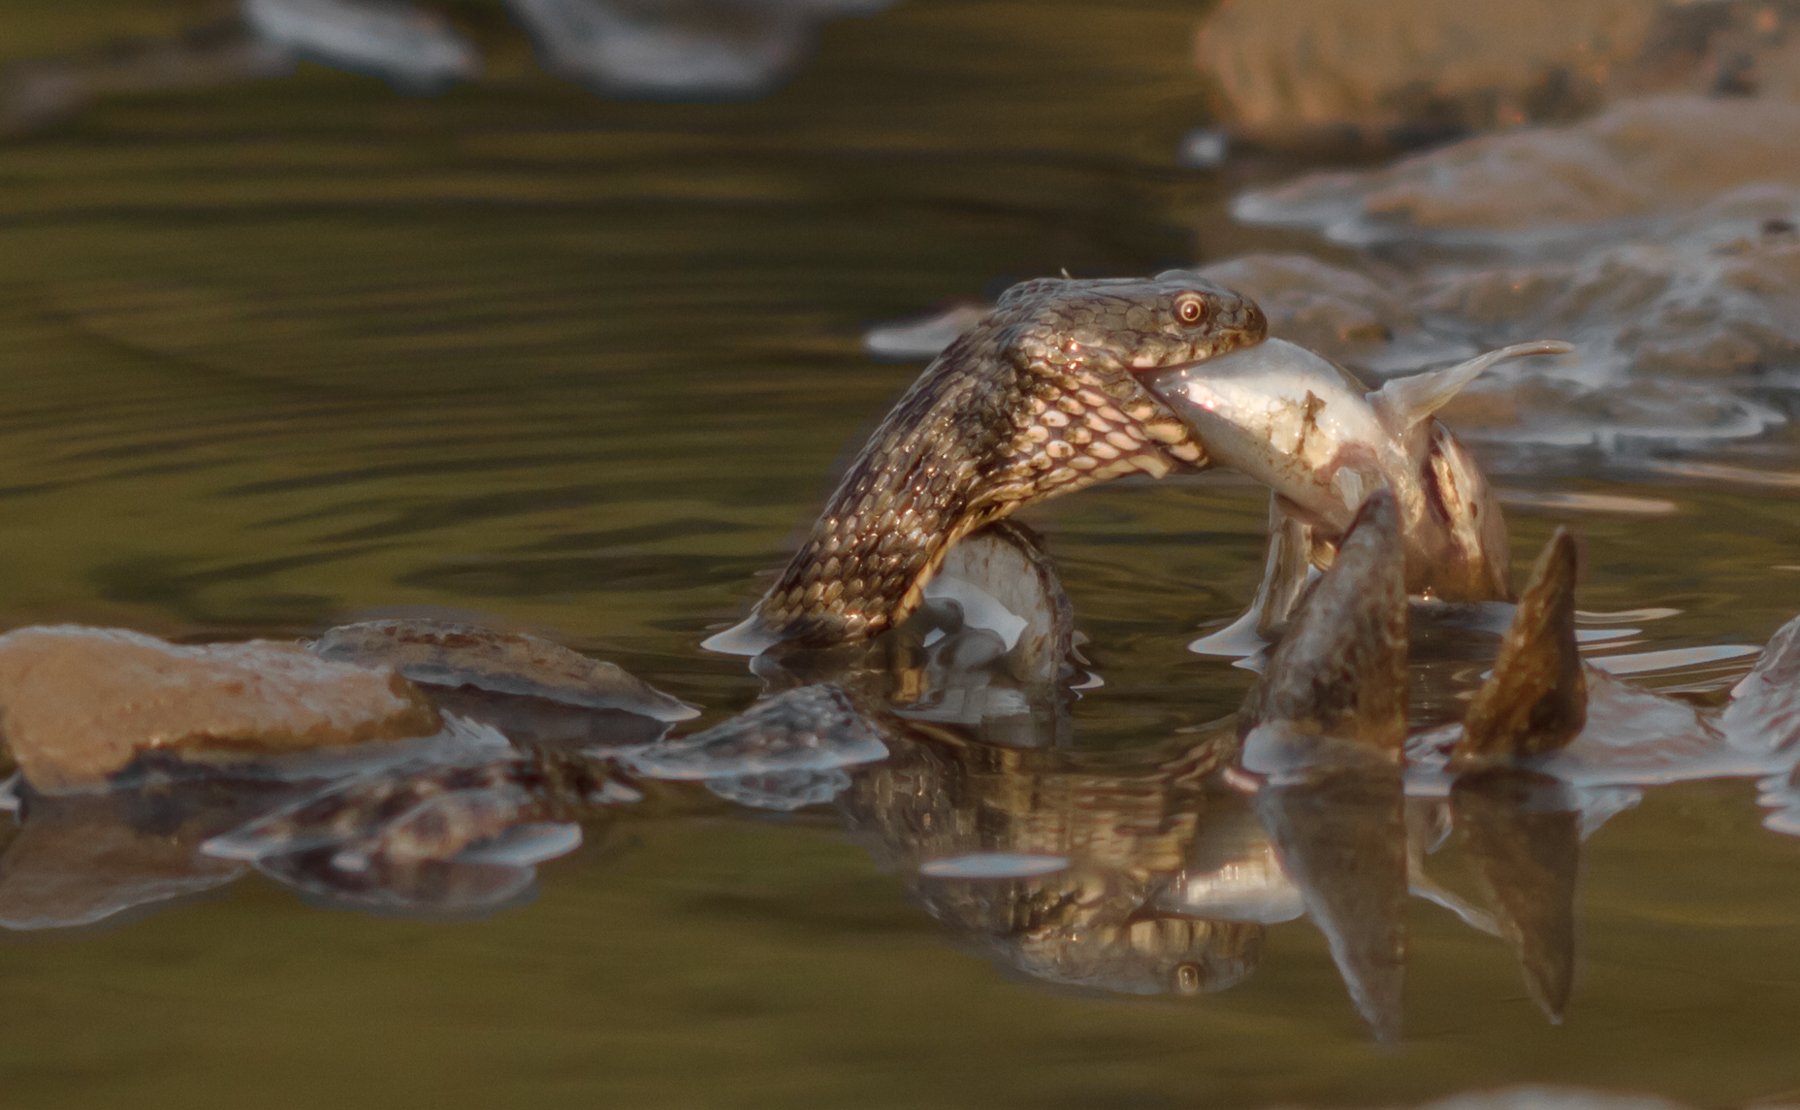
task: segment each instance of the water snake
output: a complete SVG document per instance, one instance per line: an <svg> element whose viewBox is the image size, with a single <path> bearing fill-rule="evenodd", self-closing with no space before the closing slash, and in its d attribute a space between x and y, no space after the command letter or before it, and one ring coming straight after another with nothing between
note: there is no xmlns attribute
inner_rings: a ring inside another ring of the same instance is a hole
<svg viewBox="0 0 1800 1110"><path fill-rule="evenodd" d="M1194 432L1136 380L1137 373L1197 362L1263 341L1268 327L1261 309L1248 298L1179 269L1148 278L1082 280L1052 278L1028 280L1007 290L991 313L947 348L906 391L851 465L803 543L747 621L708 643L716 649L753 654L779 641L819 645L864 640L902 621L919 603L925 583L957 539L1028 504L1131 473L1162 474L1210 465Z"/></svg>

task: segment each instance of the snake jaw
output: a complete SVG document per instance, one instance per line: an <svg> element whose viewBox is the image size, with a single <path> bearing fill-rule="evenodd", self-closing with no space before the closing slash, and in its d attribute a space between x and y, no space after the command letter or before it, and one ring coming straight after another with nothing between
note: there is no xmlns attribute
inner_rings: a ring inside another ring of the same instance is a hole
<svg viewBox="0 0 1800 1110"><path fill-rule="evenodd" d="M865 639L901 622L918 604L924 587L954 541L1033 502L1135 472L1160 477L1178 469L1208 466L1205 448L1181 420L1135 378L1136 370L1195 362L1262 341L1267 328L1253 302L1190 273L1171 270L1152 279L1039 279L1021 283L1004 294L991 314L947 348L903 395L851 465L808 537L747 622L707 642L715 650L754 654L783 641L816 647Z"/></svg>

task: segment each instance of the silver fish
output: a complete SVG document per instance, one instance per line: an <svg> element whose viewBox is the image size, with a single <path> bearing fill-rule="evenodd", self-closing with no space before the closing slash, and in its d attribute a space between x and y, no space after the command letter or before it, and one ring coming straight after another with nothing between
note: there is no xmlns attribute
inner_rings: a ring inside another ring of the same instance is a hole
<svg viewBox="0 0 1800 1110"><path fill-rule="evenodd" d="M1299 543L1312 566L1328 567L1359 506L1376 488L1394 491L1405 545L1407 591L1453 601L1503 600L1510 597L1506 527L1491 488L1462 445L1433 415L1479 374L1499 362L1520 356L1568 353L1568 343L1540 340L1495 350L1451 367L1394 380L1373 392L1344 369L1293 343L1273 339L1198 363L1142 375L1139 379L1198 433L1212 459L1269 485L1289 526L1277 530L1271 557L1292 559L1286 548Z"/></svg>

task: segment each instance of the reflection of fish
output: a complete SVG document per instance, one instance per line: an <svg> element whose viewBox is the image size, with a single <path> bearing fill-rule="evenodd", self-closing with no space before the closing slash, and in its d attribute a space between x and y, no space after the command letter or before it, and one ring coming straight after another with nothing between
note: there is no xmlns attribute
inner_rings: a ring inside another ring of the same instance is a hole
<svg viewBox="0 0 1800 1110"><path fill-rule="evenodd" d="M1404 908L1408 892L1407 842L1400 755L1406 732L1406 597L1401 581L1401 537L1394 493L1379 488L1369 495L1347 530L1332 568L1314 585L1277 645L1241 716L1244 767L1260 776L1256 805L1278 859L1323 934L1357 1009L1380 1040L1398 1038L1406 943Z"/></svg>
<svg viewBox="0 0 1800 1110"><path fill-rule="evenodd" d="M1545 341L1507 347L1443 370L1397 379L1372 392L1341 368L1292 343L1273 339L1199 363L1140 375L1140 379L1194 429L1213 459L1270 485L1285 513L1303 532L1298 539L1313 564L1324 567L1368 493L1383 487L1394 491L1405 542L1406 587L1412 593L1429 593L1447 600L1489 600L1509 597L1507 535L1495 496L1463 447L1432 415L1480 373L1505 358L1567 352L1567 344Z"/></svg>
<svg viewBox="0 0 1800 1110"><path fill-rule="evenodd" d="M1463 774L1454 782L1451 798L1455 823L1501 931L1514 950L1532 997L1551 1020L1559 1022L1569 1000L1576 960L1575 902L1580 850L1580 808L1574 792L1556 778L1516 768L1492 768Z"/></svg>

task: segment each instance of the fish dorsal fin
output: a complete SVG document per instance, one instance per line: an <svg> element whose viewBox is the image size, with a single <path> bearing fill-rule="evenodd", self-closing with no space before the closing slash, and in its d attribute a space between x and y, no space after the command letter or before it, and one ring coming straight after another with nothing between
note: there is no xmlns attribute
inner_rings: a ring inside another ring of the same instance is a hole
<svg viewBox="0 0 1800 1110"><path fill-rule="evenodd" d="M1541 554L1504 639L1492 675L1474 696L1464 722L1464 733L1453 752L1451 766L1458 770L1525 759L1555 751L1570 742L1585 726L1587 689L1575 637L1575 588L1578 560L1576 544L1566 530L1559 528Z"/></svg>
<svg viewBox="0 0 1800 1110"><path fill-rule="evenodd" d="M1449 367L1394 379L1369 395L1369 401L1386 424L1397 434L1402 434L1439 410L1484 371L1501 362L1520 357L1569 353L1574 349L1570 343L1553 340L1539 340L1513 345L1487 352Z"/></svg>

